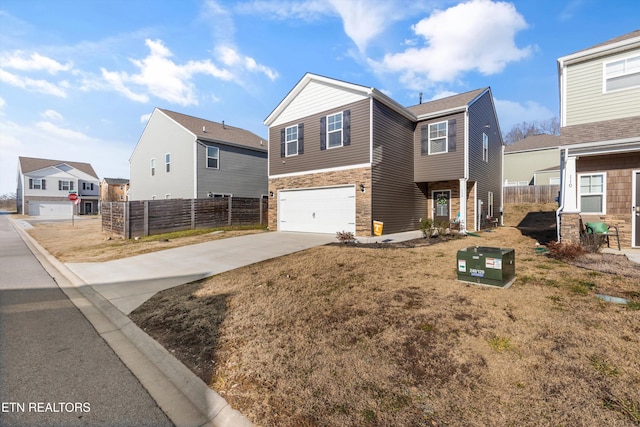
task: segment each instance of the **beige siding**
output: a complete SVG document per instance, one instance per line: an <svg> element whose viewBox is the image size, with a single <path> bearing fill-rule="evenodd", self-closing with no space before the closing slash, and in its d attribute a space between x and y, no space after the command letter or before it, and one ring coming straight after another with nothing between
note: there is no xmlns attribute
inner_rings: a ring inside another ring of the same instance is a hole
<svg viewBox="0 0 640 427"><path fill-rule="evenodd" d="M627 54L612 55L607 57L568 66L566 70L566 126L601 121L617 119L640 115L640 87L631 88L607 93L603 93L603 83L604 63L630 56L628 52Z"/></svg>
<svg viewBox="0 0 640 427"><path fill-rule="evenodd" d="M523 181L530 182L533 178L534 172L554 166L560 167L560 151L556 148L545 150L530 151L518 153L505 153L504 158L504 181L515 182ZM559 176L559 172L555 171L555 176ZM540 182L537 184L546 184L549 182Z"/></svg>
<svg viewBox="0 0 640 427"><path fill-rule="evenodd" d="M334 109L320 112L297 121L289 122L269 128L269 173L270 177L286 174L305 173L332 168L345 168L357 165L370 164L370 130L369 99L350 104L344 105ZM320 150L320 118L346 110L350 110L351 143L347 146ZM280 157L280 130L300 123L304 123L304 153L296 156Z"/></svg>

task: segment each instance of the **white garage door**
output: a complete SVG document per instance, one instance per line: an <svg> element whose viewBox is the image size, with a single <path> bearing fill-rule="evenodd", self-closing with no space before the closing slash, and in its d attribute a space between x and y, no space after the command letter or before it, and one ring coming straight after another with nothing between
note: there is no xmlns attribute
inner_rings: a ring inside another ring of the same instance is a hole
<svg viewBox="0 0 640 427"><path fill-rule="evenodd" d="M70 201L60 202L55 202L49 201L45 202L29 201L29 215L32 216L63 217L71 217L73 210L73 205Z"/></svg>
<svg viewBox="0 0 640 427"><path fill-rule="evenodd" d="M355 214L356 210L355 197L355 186L324 188L301 190L294 190L282 191L278 193L278 231L290 231L324 233L334 234L339 231L349 231L355 233Z"/></svg>

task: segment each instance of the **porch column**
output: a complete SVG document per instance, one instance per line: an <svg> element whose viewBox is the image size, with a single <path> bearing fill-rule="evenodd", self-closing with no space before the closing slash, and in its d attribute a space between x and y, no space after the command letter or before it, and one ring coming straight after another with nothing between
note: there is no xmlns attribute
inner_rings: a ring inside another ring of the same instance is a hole
<svg viewBox="0 0 640 427"><path fill-rule="evenodd" d="M466 231L467 227L466 228L467 218L467 179L462 177L459 181L459 186L460 220L460 231Z"/></svg>
<svg viewBox="0 0 640 427"><path fill-rule="evenodd" d="M562 179L563 184L562 187L562 212L569 213L574 213L579 212L577 207L578 193L579 189L578 188L579 184L576 171L576 157L566 155L569 154L565 152L565 161Z"/></svg>

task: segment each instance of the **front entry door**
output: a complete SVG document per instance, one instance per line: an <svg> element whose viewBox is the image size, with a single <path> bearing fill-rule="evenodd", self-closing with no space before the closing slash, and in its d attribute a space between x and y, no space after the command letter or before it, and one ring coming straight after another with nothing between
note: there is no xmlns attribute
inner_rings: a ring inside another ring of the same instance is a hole
<svg viewBox="0 0 640 427"><path fill-rule="evenodd" d="M635 191L633 203L633 223L634 235L633 239L635 247L640 247L640 171L636 171L638 172L634 172L635 187Z"/></svg>
<svg viewBox="0 0 640 427"><path fill-rule="evenodd" d="M435 191L432 193L433 201L433 214L434 222L438 223L443 222L449 224L451 218L450 211L450 206L451 190L444 190L442 191Z"/></svg>

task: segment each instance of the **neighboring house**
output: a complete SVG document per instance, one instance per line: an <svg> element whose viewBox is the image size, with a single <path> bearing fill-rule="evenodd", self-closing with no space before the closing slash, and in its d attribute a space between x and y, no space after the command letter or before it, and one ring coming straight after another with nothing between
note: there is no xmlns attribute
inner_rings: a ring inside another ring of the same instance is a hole
<svg viewBox="0 0 640 427"><path fill-rule="evenodd" d="M242 197L261 197L267 194L267 144L264 139L253 133L243 129L166 110L155 108L138 142L130 159L130 179L129 200L144 200L177 198L194 199L227 195Z"/></svg>
<svg viewBox="0 0 640 427"><path fill-rule="evenodd" d="M100 199L102 203L107 202L121 202L127 200L127 194L129 187L129 180L120 178L103 178L100 184Z"/></svg>
<svg viewBox="0 0 640 427"><path fill-rule="evenodd" d="M382 221L384 234L419 229L421 219L431 219L448 223L459 218L461 229L477 230L485 226L488 217L498 217L502 210L502 140L490 88L485 88L406 108L376 89L307 73L264 121L269 128L269 228L278 230L329 233L349 231L361 236L372 235L373 221Z"/></svg>
<svg viewBox="0 0 640 427"><path fill-rule="evenodd" d="M539 134L533 135L509 145L505 146L504 155L504 186L558 185L560 181L560 155L559 151L560 137L556 135Z"/></svg>
<svg viewBox="0 0 640 427"><path fill-rule="evenodd" d="M18 168L17 197L17 209L20 214L35 216L71 217L74 213L81 214L97 214L99 205L99 180L92 166L87 163L24 157L19 157ZM81 202L75 204L69 200L69 193L76 193Z"/></svg>
<svg viewBox="0 0 640 427"><path fill-rule="evenodd" d="M561 168L562 185L560 206L558 210L558 239L564 241L579 241L579 218L603 221L610 225L618 225L622 247L640 247L640 31L635 31L578 52L558 59L561 123Z"/></svg>

